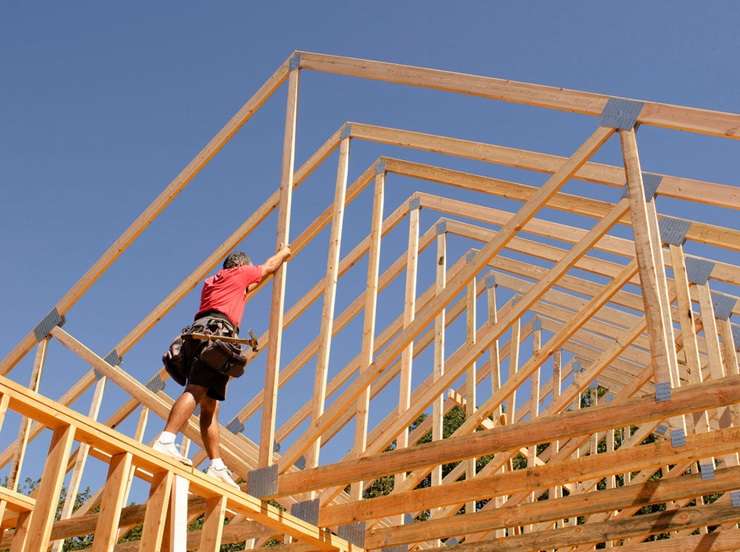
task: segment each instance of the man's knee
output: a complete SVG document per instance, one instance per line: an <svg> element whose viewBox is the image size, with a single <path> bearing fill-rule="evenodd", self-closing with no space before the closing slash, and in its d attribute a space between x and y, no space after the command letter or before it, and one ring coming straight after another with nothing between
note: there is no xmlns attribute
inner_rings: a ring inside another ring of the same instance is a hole
<svg viewBox="0 0 740 552"><path fill-rule="evenodd" d="M201 418L208 420L212 419L215 415L218 407L218 401L210 397L205 396L200 400L201 412Z"/></svg>
<svg viewBox="0 0 740 552"><path fill-rule="evenodd" d="M207 392L207 388L202 386L192 384L188 384L183 392L191 394L194 397L196 404L201 403L204 398Z"/></svg>

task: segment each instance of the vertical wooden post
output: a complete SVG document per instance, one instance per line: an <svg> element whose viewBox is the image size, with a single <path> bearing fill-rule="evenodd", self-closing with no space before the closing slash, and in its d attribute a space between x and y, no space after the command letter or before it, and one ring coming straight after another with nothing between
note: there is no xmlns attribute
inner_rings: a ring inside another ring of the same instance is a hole
<svg viewBox="0 0 740 552"><path fill-rule="evenodd" d="M118 531L117 530L126 489L127 479L132 463L132 455L128 453L123 453L111 457L106 483L101 498L101 509L97 519L94 539L91 552L112 552L117 540Z"/></svg>
<svg viewBox="0 0 740 552"><path fill-rule="evenodd" d="M265 375L264 395L259 452L259 466L265 467L273 464L276 413L284 313L284 301L287 273L287 263L283 263L274 274L270 312L268 354ZM282 160L282 172L279 192L280 198L276 238L276 251L289 244L295 146L295 137L298 99L299 71L298 64L291 61L291 69L289 74Z"/></svg>
<svg viewBox="0 0 740 552"><path fill-rule="evenodd" d="M26 550L25 545L28 535L28 531L31 518L32 512L20 512L16 521L15 532L11 541L9 552L23 552Z"/></svg>
<svg viewBox="0 0 740 552"><path fill-rule="evenodd" d="M501 388L501 360L499 338L492 341L489 351L490 373L492 396ZM497 286L494 274L490 273L486 278L487 297L488 319L489 325L494 326L498 321L498 317L496 291ZM494 414L494 418L499 418L503 411L501 404Z"/></svg>
<svg viewBox="0 0 740 552"><path fill-rule="evenodd" d="M332 211L332 221L327 260L327 265L324 281L324 294L316 366L314 389L312 401L312 417L314 421L323 414L325 406L327 379L333 330L336 291L338 282L339 262L346 194L350 137L342 138L340 144L334 200ZM318 467L321 444L321 436L309 448L307 452L307 468ZM312 498L316 493L311 493Z"/></svg>
<svg viewBox="0 0 740 552"><path fill-rule="evenodd" d="M174 478L173 473L168 471L155 474L150 489L149 497L146 506L145 515L142 530L140 552L159 552L161 548L167 522L167 516L170 500L170 496Z"/></svg>
<svg viewBox="0 0 740 552"><path fill-rule="evenodd" d="M384 166L378 166L375 178L371 222L371 229L369 241L367 284L365 296L360 373L365 372L372 362L375 344L375 327L379 281L379 265L383 218L385 174ZM368 413L371 389L367 387L357 400L356 407L356 419L354 443L354 453L360 456L367 448ZM364 486L361 481L352 483L351 490L351 495L354 500L361 500Z"/></svg>
<svg viewBox="0 0 740 552"><path fill-rule="evenodd" d="M671 367L677 364L675 349L672 337L672 324L666 324L670 318L670 309L665 313L668 297L662 297L662 288L667 287L660 243L660 236L654 233L658 223L652 224L651 217L654 213L653 197L646 198L635 133L633 129L619 131L625 168L636 254L638 264L652 357L654 363L657 398L662 399L670 396L670 390L675 384Z"/></svg>
<svg viewBox="0 0 740 552"><path fill-rule="evenodd" d="M529 409L530 415L530 420L533 420L539 416L540 392L541 366L538 366L531 378L530 403ZM542 334L541 323L539 319L535 319L533 324L532 343L532 356L536 357L542 347ZM532 445L528 451L527 467L535 467L537 458L537 445ZM530 501L534 502L537 498L533 491L530 496Z"/></svg>
<svg viewBox="0 0 740 552"><path fill-rule="evenodd" d="M446 309L442 309L435 319L434 330L434 354L433 377L435 381L444 375L445 367L445 341ZM446 285L447 262L446 231L444 227L438 227L436 242L437 248L435 282L435 295L439 294ZM437 441L443 439L444 427L444 405L445 399L444 394L440 394L433 403L432 422L432 440ZM442 466L438 465L433 468L431 475L432 486L442 485ZM435 512L439 513L440 509Z"/></svg>
<svg viewBox="0 0 740 552"><path fill-rule="evenodd" d="M80 444L72 469L72 473L60 516L60 519L67 519L72 516L79 491L90 448L89 443L80 443ZM102 404L107 378L103 376L97 380L88 412L88 416L94 420L97 420ZM53 542L52 547L52 552L61 552L63 548L64 540L58 540Z"/></svg>
<svg viewBox="0 0 740 552"><path fill-rule="evenodd" d="M557 404L561 395L562 383L562 350L558 349L552 356L552 404ZM548 498L553 499L562 498L562 487L556 485L549 490ZM556 440L550 445L554 448L550 458L554 458L560 451L560 440ZM555 525L555 528L559 527L562 520L558 520Z"/></svg>
<svg viewBox="0 0 740 552"><path fill-rule="evenodd" d="M2 429L8 408L9 402L9 396L6 394L0 394L0 431Z"/></svg>
<svg viewBox="0 0 740 552"><path fill-rule="evenodd" d="M513 377L518 371L519 367L521 328L521 319L519 317L512 325L510 341L509 370L509 378ZM506 404L507 404L507 414L508 424L512 424L516 422L516 391L514 391Z"/></svg>
<svg viewBox="0 0 740 552"><path fill-rule="evenodd" d="M69 455L74 440L75 428L70 425L65 425L54 430L41 480L34 510L30 522L26 549L30 551L37 551L46 550L49 545L52 526L56 513Z"/></svg>
<svg viewBox="0 0 740 552"><path fill-rule="evenodd" d="M474 346L477 340L477 282L475 277L469 283L466 289L466 342L468 346ZM474 361L466 371L464 394L466 402L465 413L466 418L473 415L476 410L476 402L477 367ZM466 463L466 480L472 480L476 475L476 458L469 458ZM466 513L474 513L476 510L476 501L466 502L465 509ZM474 257L474 254L468 257L468 262L471 262Z"/></svg>
<svg viewBox="0 0 740 552"><path fill-rule="evenodd" d="M418 260L420 206L417 198L411 198L409 208L409 222L408 245L406 263L406 273L405 294L403 314L403 329L407 328L414 321L416 306L416 291ZM401 356L401 363L398 410L399 415L410 408L412 376L413 350L414 344L412 340L403 350ZM396 440L396 448L399 449L408 447L408 427L405 427L398 436ZM396 486L400 484L406 477L405 472L395 475Z"/></svg>
<svg viewBox="0 0 740 552"><path fill-rule="evenodd" d="M170 530L169 535L169 540L170 552L186 552L187 544L188 502L189 480L175 475L170 497L169 526Z"/></svg>
<svg viewBox="0 0 740 552"><path fill-rule="evenodd" d="M201 537L198 552L217 552L221 549L221 544L227 501L226 497L221 496L208 499L206 504L206 508L203 526L201 532Z"/></svg>
<svg viewBox="0 0 740 552"><path fill-rule="evenodd" d="M738 365L738 360L737 349L740 343L735 343L732 329L732 325L729 319L716 320L722 344L723 356L727 374L736 375L740 374L740 368Z"/></svg>

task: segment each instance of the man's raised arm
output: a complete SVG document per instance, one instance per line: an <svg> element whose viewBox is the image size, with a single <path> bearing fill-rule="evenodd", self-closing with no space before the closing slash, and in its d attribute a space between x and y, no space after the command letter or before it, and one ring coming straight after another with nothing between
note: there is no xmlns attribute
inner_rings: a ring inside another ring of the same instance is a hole
<svg viewBox="0 0 740 552"><path fill-rule="evenodd" d="M289 258L291 254L291 250L289 246L285 246L274 255L268 259L261 265L263 274L262 274L263 279L278 269L282 263Z"/></svg>

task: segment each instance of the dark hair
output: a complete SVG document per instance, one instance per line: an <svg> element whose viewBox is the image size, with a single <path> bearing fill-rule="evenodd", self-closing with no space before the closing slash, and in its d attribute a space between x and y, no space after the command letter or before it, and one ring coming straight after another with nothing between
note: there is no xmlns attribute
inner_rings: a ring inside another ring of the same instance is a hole
<svg viewBox="0 0 740 552"><path fill-rule="evenodd" d="M252 264L250 257L243 252L239 251L229 254L225 259L223 264L223 268L226 269Z"/></svg>

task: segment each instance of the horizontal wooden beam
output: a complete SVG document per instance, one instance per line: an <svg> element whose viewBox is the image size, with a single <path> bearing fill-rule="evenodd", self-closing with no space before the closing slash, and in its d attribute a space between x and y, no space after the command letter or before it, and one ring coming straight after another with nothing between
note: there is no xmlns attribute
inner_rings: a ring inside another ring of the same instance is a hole
<svg viewBox="0 0 740 552"><path fill-rule="evenodd" d="M383 516L463 503L469 500L482 499L532 490L544 490L551 486L602 478L616 473L638 471L670 464L697 460L710 455L717 455L740 446L740 429L733 428L712 433L704 433L687 437L687 446L673 447L670 442L663 440L651 444L619 449L614 452L570 459L500 474L480 475L473 479L449 483L440 487L428 487L401 492L352 503L328 506L321 511L320 521L322 525L344 524L357 520L373 519ZM740 484L740 471L728 471L723 477L731 479L734 485ZM473 531L466 530L460 533L453 532L448 535L434 534L439 538ZM564 514L551 519L571 517ZM503 527L516 524L506 522Z"/></svg>
<svg viewBox="0 0 740 552"><path fill-rule="evenodd" d="M631 399L615 405L606 405L539 418L531 422L502 426L468 435L336 463L298 472L284 474L280 477L277 496L289 495L386 475L515 449L596 432L632 424L663 420L675 415L715 408L740 402L740 376L732 376L696 385L690 385L675 391L670 400L657 402L652 397Z"/></svg>
<svg viewBox="0 0 740 552"><path fill-rule="evenodd" d="M397 527L375 529L368 532L365 543L367 548L378 548L422 541L432 538L444 538L488 531L495 529L557 520L632 507L638 507L733 490L740 482L740 466L715 471L715 478L706 480L698 474L672 479L649 481L640 484L580 494L573 494L562 498L537 501L512 507L504 506L463 516L455 516Z"/></svg>
<svg viewBox="0 0 740 552"><path fill-rule="evenodd" d="M327 531L310 524L266 502L240 491L224 486L193 467L189 467L89 418L36 393L0 375L0 393L9 397L9 408L22 415L35 419L50 428L73 427L75 439L103 451L112 457L124 453L131 454L133 465L153 473L168 471L189 481L191 492L203 498L226 497L229 509L245 515L261 524L309 543L322 550L361 550Z"/></svg>
<svg viewBox="0 0 740 552"><path fill-rule="evenodd" d="M608 95L496 78L386 62L307 52L296 52L300 57L300 67L308 70L431 89L556 110L600 117L608 100L615 97ZM740 114L731 113L633 99L643 104L636 122L640 124L709 135L724 138L740 139Z"/></svg>
<svg viewBox="0 0 740 552"><path fill-rule="evenodd" d="M5 501L7 510L15 512L25 512L32 511L36 501L32 498L7 488L0 486L0 501Z"/></svg>

